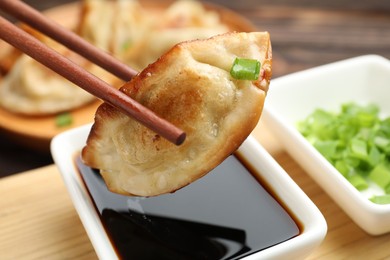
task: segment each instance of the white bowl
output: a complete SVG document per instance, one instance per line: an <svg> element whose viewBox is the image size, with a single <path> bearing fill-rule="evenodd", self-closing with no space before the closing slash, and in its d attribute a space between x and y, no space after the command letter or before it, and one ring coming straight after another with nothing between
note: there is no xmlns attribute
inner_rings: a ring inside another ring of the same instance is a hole
<svg viewBox="0 0 390 260"><path fill-rule="evenodd" d="M293 238L257 252L245 257L245 259L302 259L321 243L326 234L327 228L325 220L320 211L288 175L254 138L249 137L239 149L240 155L251 165L262 180L264 180L271 189L273 194L278 197L278 201L287 207L290 213L299 224L300 228L300 233ZM96 251L99 258L104 259L116 259L117 256L87 190L75 164L75 157L84 145L90 129L90 125L70 130L59 135L54 138L51 144L51 149L54 160L60 171L73 201L75 207ZM221 185L215 185L215 195L219 191ZM208 174L199 181L208 181L207 177L214 174ZM191 189L197 182L182 189ZM246 217L244 212L237 212L239 216ZM239 188L240 177L235 185ZM238 193L246 193L246 190L239 190ZM258 226L263 223L259 219ZM195 209L197 205L192 205Z"/></svg>
<svg viewBox="0 0 390 260"><path fill-rule="evenodd" d="M302 136L296 128L297 122L304 119L317 108L333 111L339 111L341 104L349 102L355 102L361 104L373 103L378 105L384 116L390 116L390 61L384 58L374 55L366 55L322 66L281 77L272 81L265 105L265 110L262 117L266 126L270 128L288 152L306 171L360 227L370 234L379 235L390 231L390 205L378 205L368 200L368 192L359 192Z"/></svg>

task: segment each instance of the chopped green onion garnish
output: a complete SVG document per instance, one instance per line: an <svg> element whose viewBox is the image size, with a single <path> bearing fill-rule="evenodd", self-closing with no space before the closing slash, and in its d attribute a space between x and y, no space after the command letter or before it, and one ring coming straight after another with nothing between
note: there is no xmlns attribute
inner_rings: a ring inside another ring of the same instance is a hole
<svg viewBox="0 0 390 260"><path fill-rule="evenodd" d="M364 190L368 188L368 184L366 180L361 176L358 174L354 174L350 176L347 179L356 189L360 191L360 190Z"/></svg>
<svg viewBox="0 0 390 260"><path fill-rule="evenodd" d="M334 158L337 151L336 149L337 149L338 142L333 140L327 141L318 140L313 144L315 148L329 160L331 160Z"/></svg>
<svg viewBox="0 0 390 260"><path fill-rule="evenodd" d="M370 172L369 177L372 181L376 183L376 184L384 189L390 184L390 170L388 166L383 164L379 164Z"/></svg>
<svg viewBox="0 0 390 260"><path fill-rule="evenodd" d="M260 61L252 59L238 58L236 58L231 68L230 73L233 78L241 80L257 80L259 76L261 66Z"/></svg>
<svg viewBox="0 0 390 260"><path fill-rule="evenodd" d="M57 127L62 127L71 125L73 122L73 121L72 117L70 113L63 113L56 116L55 121Z"/></svg>
<svg viewBox="0 0 390 260"><path fill-rule="evenodd" d="M334 165L337 170L344 176L346 177L349 176L349 175L351 171L351 167L346 161L342 160L337 160L339 161L336 161Z"/></svg>
<svg viewBox="0 0 390 260"><path fill-rule="evenodd" d="M371 198L369 199L373 202L377 204L390 204L390 194L385 194L387 195L380 195L374 196Z"/></svg>
<svg viewBox="0 0 390 260"><path fill-rule="evenodd" d="M350 142L350 150L351 156L363 159L367 158L368 155L367 150L367 144L363 140L357 139L351 139Z"/></svg>
<svg viewBox="0 0 390 260"><path fill-rule="evenodd" d="M379 150L376 146L372 146L370 151L368 155L368 163L373 167L377 165L383 160L383 156L381 154Z"/></svg>
<svg viewBox="0 0 390 260"><path fill-rule="evenodd" d="M124 51L126 51L130 49L131 46L132 48L133 43L131 39L128 39L122 43L121 49Z"/></svg>
<svg viewBox="0 0 390 260"><path fill-rule="evenodd" d="M388 194L390 194L390 185L387 185L385 189L385 193Z"/></svg>
<svg viewBox="0 0 390 260"><path fill-rule="evenodd" d="M353 103L347 103L342 105L339 113L331 112L321 109L317 109L304 120L297 123L297 128L314 147L354 186L359 190L367 189L369 181L373 182L382 187L385 193L390 195L390 118L382 119L379 118L379 108L373 104L362 106ZM378 195L378 199L382 201L382 197Z"/></svg>

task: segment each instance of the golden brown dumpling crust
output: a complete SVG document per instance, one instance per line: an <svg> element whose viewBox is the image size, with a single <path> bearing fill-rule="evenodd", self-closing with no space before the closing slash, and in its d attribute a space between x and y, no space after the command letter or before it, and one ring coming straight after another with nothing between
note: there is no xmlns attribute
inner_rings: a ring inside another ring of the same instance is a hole
<svg viewBox="0 0 390 260"><path fill-rule="evenodd" d="M181 146L177 146L160 137L155 133L107 104L101 105L97 111L95 121L82 154L84 162L91 167L99 169L109 189L114 192L128 195L151 196L172 192L200 178L222 162L228 156L237 149L255 127L261 114L271 75L271 48L269 34L265 32L255 32L251 33L228 33L205 40L188 41L177 45L120 89L122 91L153 111L182 129L187 133L187 139ZM233 79L229 73L235 57L258 59L262 65L261 76L255 81Z"/></svg>

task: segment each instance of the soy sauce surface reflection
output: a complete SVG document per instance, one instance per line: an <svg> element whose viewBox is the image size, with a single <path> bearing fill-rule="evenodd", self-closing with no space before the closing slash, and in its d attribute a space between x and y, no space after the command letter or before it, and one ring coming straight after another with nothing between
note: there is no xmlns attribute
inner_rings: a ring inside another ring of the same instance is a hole
<svg viewBox="0 0 390 260"><path fill-rule="evenodd" d="M207 175L194 183L174 193L150 198L131 197L123 196L109 192L106 187L98 172L82 164L81 160L77 158L77 165L88 189L107 232L119 257L123 259L239 259L287 240L299 234L299 228L292 218L252 175L236 156L231 156L219 166Z"/></svg>

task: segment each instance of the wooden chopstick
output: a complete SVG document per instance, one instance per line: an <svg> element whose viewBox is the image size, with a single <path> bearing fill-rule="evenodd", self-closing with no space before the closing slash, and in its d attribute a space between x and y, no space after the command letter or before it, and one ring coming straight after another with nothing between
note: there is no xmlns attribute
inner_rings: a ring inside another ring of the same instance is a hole
<svg viewBox="0 0 390 260"><path fill-rule="evenodd" d="M119 109L139 122L176 145L182 144L186 137L185 132L155 114L154 112L143 106L128 96L87 71L81 67L47 46L32 36L16 26L7 20L0 16L0 38L17 48L52 70L98 98ZM1 3L9 1L0 0Z"/></svg>

